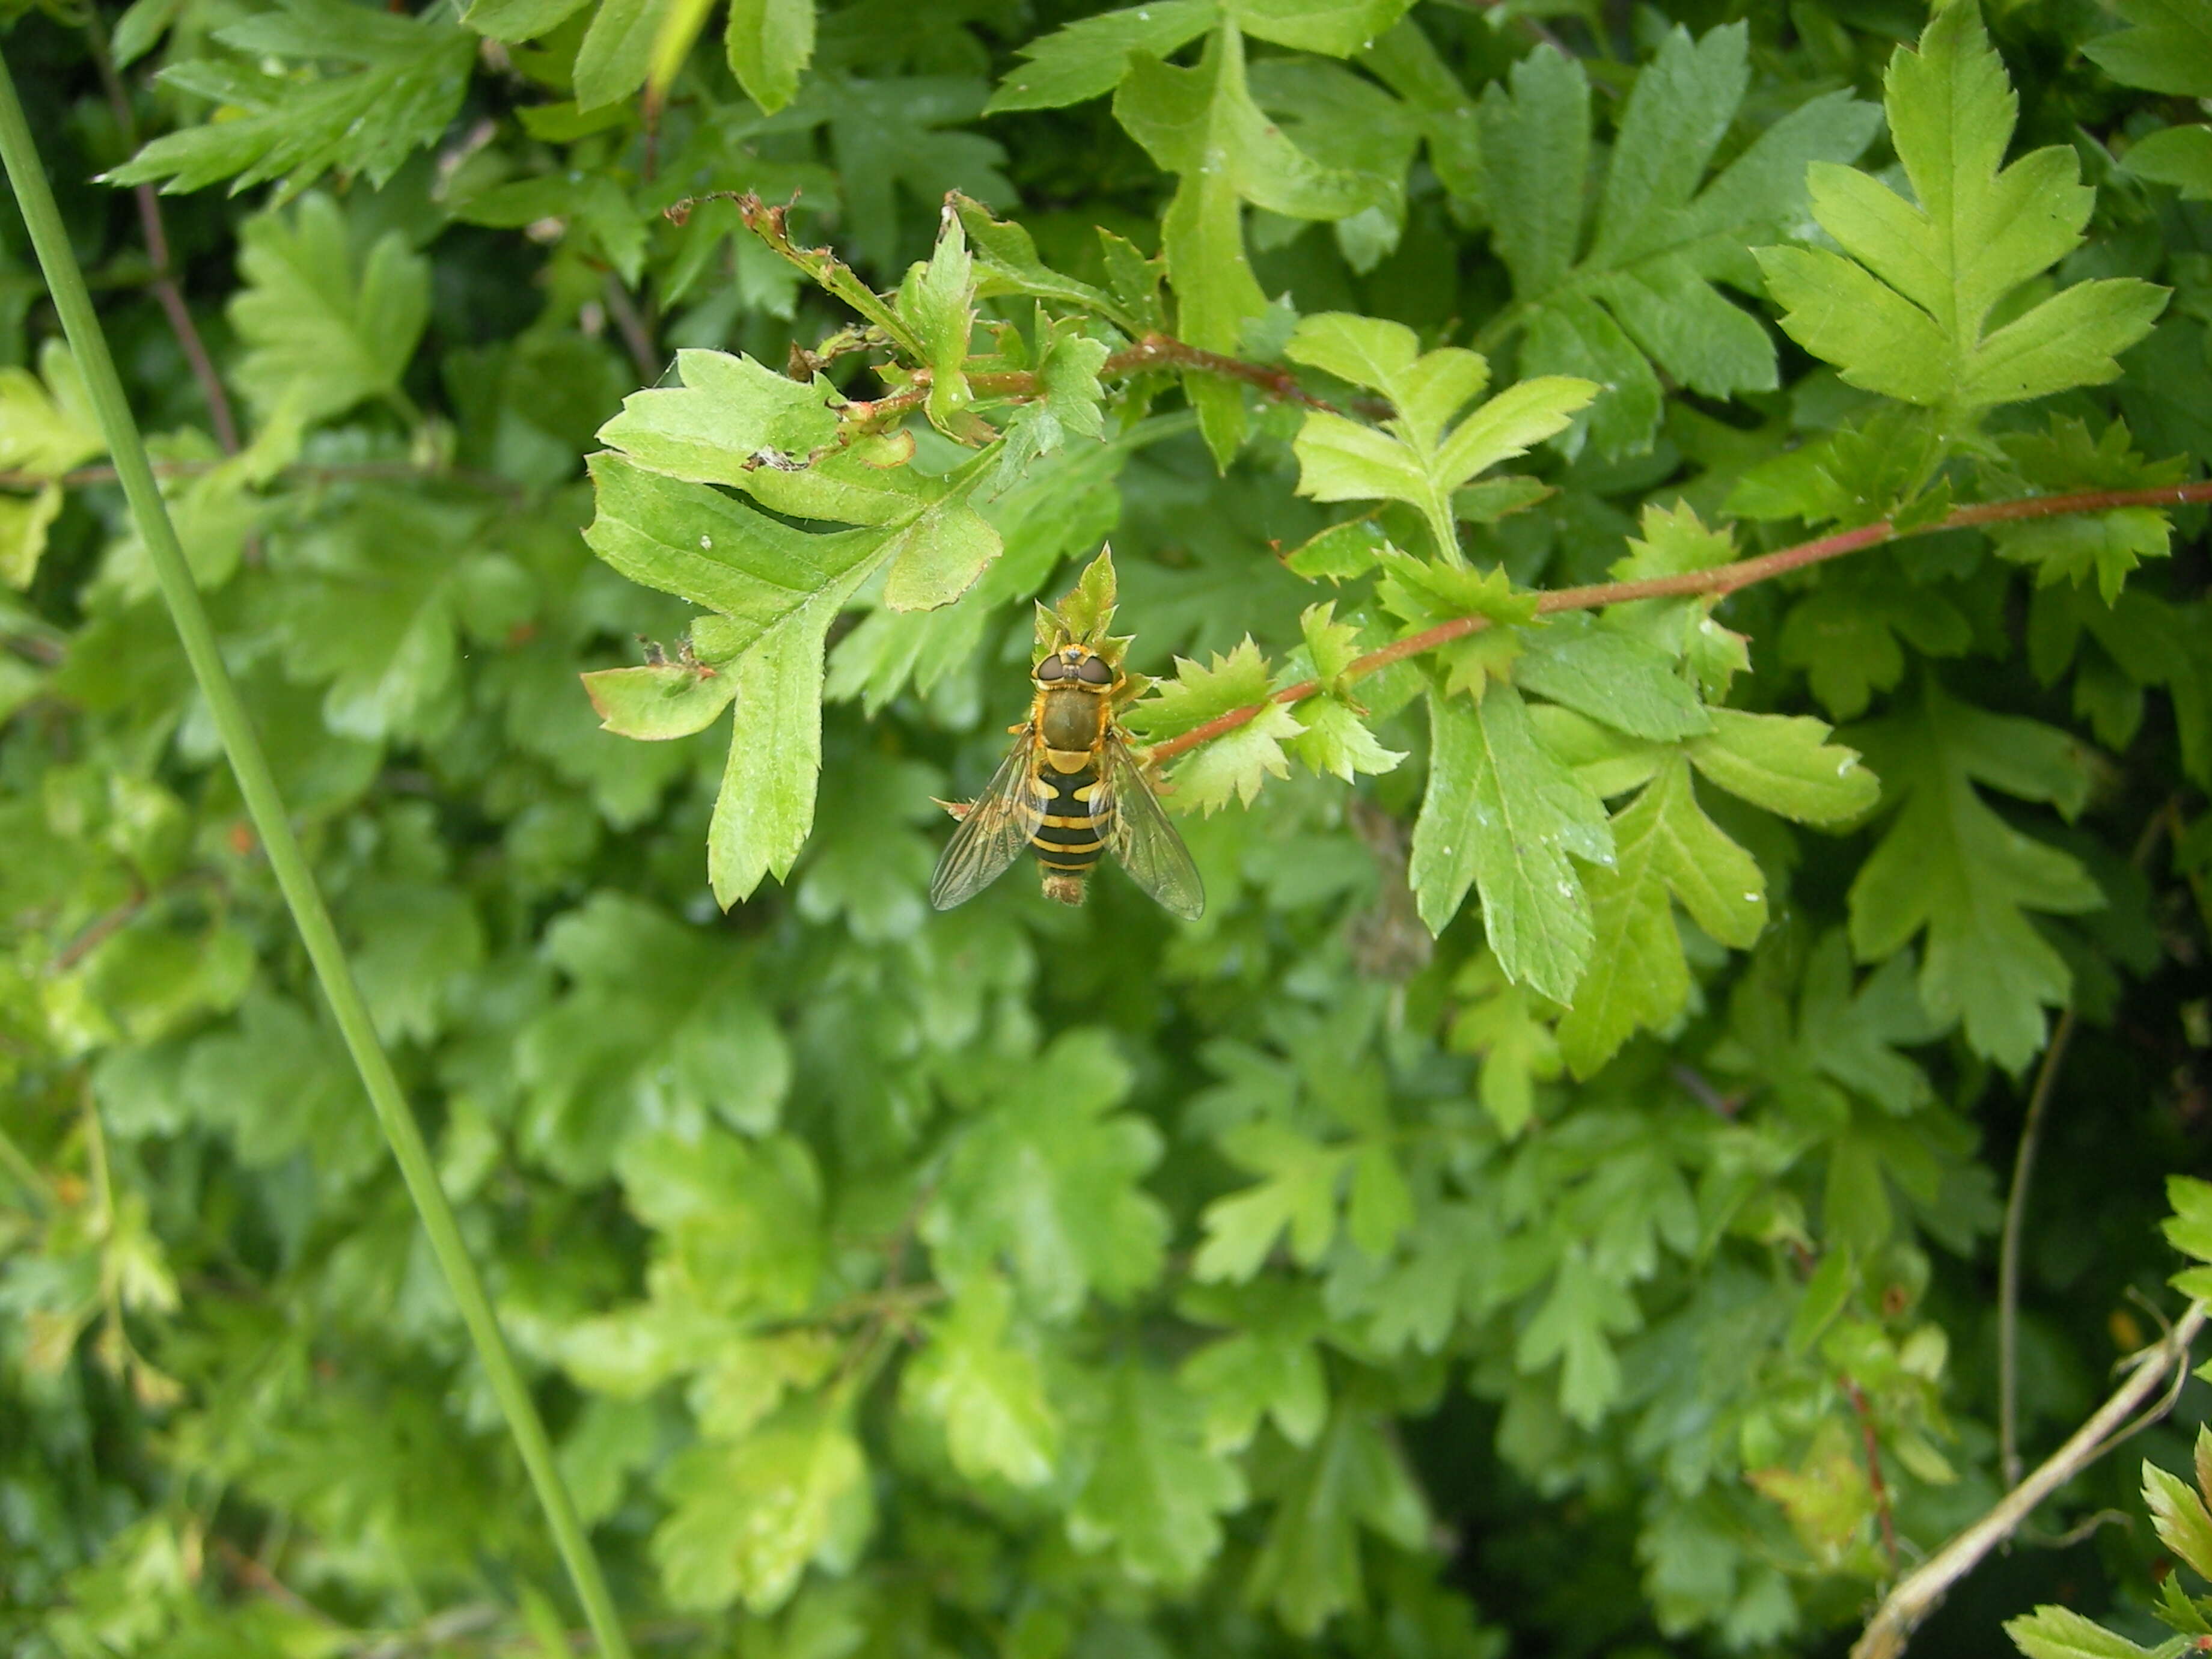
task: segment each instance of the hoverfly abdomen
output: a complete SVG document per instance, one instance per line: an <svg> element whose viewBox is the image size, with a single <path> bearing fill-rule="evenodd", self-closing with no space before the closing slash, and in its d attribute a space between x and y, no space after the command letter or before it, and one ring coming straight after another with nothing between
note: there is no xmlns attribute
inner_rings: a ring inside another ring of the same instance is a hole
<svg viewBox="0 0 2212 1659"><path fill-rule="evenodd" d="M1083 880L1096 864L1104 846L1103 829L1096 814L1094 804L1097 796L1096 770L1088 768L1069 775L1046 765L1038 771L1037 781L1049 790L1043 817L1029 839L1045 872L1045 891L1072 904L1082 902Z"/></svg>

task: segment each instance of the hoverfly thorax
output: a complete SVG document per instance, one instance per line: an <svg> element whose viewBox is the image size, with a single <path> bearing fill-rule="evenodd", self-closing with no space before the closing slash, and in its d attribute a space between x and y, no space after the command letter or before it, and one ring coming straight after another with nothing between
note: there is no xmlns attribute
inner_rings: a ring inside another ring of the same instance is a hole
<svg viewBox="0 0 2212 1659"><path fill-rule="evenodd" d="M1014 729L1015 743L980 796L966 810L932 878L931 902L940 910L963 902L999 877L1027 847L1037 858L1044 894L1066 904L1082 903L1091 872L1107 850L1152 896L1176 915L1194 919L1203 911L1203 887L1189 854L1154 796L1115 718L1115 707L1133 688L1118 662L1128 642L1104 633L1112 613L1111 557L1103 553L1059 611L1039 606L1039 637L1030 718Z"/></svg>

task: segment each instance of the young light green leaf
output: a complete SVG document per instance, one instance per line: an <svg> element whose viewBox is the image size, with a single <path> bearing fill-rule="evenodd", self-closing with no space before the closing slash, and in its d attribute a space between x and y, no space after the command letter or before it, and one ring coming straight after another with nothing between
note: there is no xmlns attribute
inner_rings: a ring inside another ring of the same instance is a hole
<svg viewBox="0 0 2212 1659"><path fill-rule="evenodd" d="M940 214L939 232L930 260L909 266L896 296L896 313L918 345L921 365L930 372L926 410L931 423L956 440L973 441L978 422L966 412L972 398L964 371L974 321L976 286L974 258L968 250L961 219L949 204Z"/></svg>
<svg viewBox="0 0 2212 1659"><path fill-rule="evenodd" d="M1578 447L1586 434L1607 457L1648 448L1662 409L1657 369L1706 396L1728 397L1777 384L1774 345L1756 319L1723 296L1717 283L1754 290L1757 278L1741 253L1745 241L1790 230L1802 207L1808 162L1854 159L1877 130L1876 112L1838 92L1812 99L1768 128L1699 191L1699 186L1748 87L1747 36L1739 22L1693 40L1678 27L1638 76L1623 111L1588 252L1578 259L1591 130L1587 81L1578 63L1540 48L1516 64L1508 83L1491 86L1481 105L1483 193L1498 253L1510 269L1525 332L1521 372L1582 375L1609 389L1569 441Z"/></svg>
<svg viewBox="0 0 2212 1659"><path fill-rule="evenodd" d="M2044 1605L2030 1614L2008 1620L2002 1628L2027 1659L2149 1659L2152 1651L2100 1626L2082 1614L2061 1607Z"/></svg>
<svg viewBox="0 0 2212 1659"><path fill-rule="evenodd" d="M0 367L0 470L51 481L106 452L106 444L67 343L53 335L40 345L36 374L21 367Z"/></svg>
<svg viewBox="0 0 2212 1659"><path fill-rule="evenodd" d="M1001 1479L1018 1486L1037 1486L1053 1475L1058 1452L1060 1424L1045 1395L1042 1375L1034 1355L1006 1340L1012 1297L1006 1283L996 1276L984 1276L963 1285L949 1316L929 1322L929 1343L908 1367L901 1382L901 1399L907 1410L941 1424L953 1464L967 1480Z"/></svg>
<svg viewBox="0 0 2212 1659"><path fill-rule="evenodd" d="M848 1565L873 1524L866 1459L840 1407L824 1398L790 1407L751 1436L735 1443L704 1442L679 1455L664 1471L659 1485L672 1507L653 1535L652 1552L672 1603L688 1611L716 1611L740 1600L755 1613L772 1612L788 1599L810 1561L833 1567Z"/></svg>
<svg viewBox="0 0 2212 1659"><path fill-rule="evenodd" d="M1814 215L1844 252L1795 246L1757 250L1770 289L1786 308L1782 326L1810 352L1836 364L1844 381L1910 404L1966 412L2118 378L2117 355L2144 337L2164 303L2165 291L2130 277L2078 283L1992 330L1988 322L2001 300L2079 246L2094 193L2078 183L2078 158L2064 145L2036 151L2000 169L2016 120L2017 101L1972 4L1948 6L1927 27L1917 52L1899 47L1887 72L1885 104L1896 147L1917 199L1911 202L1871 176L1834 163L1816 163L1808 177Z"/></svg>
<svg viewBox="0 0 2212 1659"><path fill-rule="evenodd" d="M1378 430L1330 411L1309 411L1293 445L1302 469L1298 492L1325 501L1395 499L1421 511L1442 557L1460 559L1453 495L1476 474L1557 434L1599 390L1592 382L1560 377L1522 381L1481 404L1453 426L1454 417L1487 386L1488 364L1479 354L1452 347L1420 355L1413 331L1401 324L1338 312L1302 319L1285 350L1291 359L1382 393L1400 411Z"/></svg>
<svg viewBox="0 0 2212 1659"><path fill-rule="evenodd" d="M167 191L191 191L228 177L234 192L282 179L271 206L286 204L329 171L365 177L380 190L416 149L436 143L457 114L466 89L477 41L442 16L398 15L335 0L282 0L278 6L217 29L214 38L241 56L245 64L211 56L181 56L161 73L165 85L236 113L160 136L103 179L112 185L165 182ZM309 65L344 64L343 73L323 74Z"/></svg>
<svg viewBox="0 0 2212 1659"><path fill-rule="evenodd" d="M2146 1460L2143 1468L2143 1497L2160 1540L2202 1578L2212 1578L2212 1515L2208 1513L2203 1498L2185 1481Z"/></svg>
<svg viewBox="0 0 2212 1659"><path fill-rule="evenodd" d="M1589 900L1569 855L1601 866L1612 860L1613 849L1602 805L1539 742L1522 700L1510 686L1493 686L1478 704L1431 690L1431 750L1429 784L1413 837L1409 874L1424 922L1439 934L1458 910L1470 884L1478 890L1489 943L1510 978L1565 1004L1589 960L1593 937Z"/></svg>
<svg viewBox="0 0 2212 1659"><path fill-rule="evenodd" d="M685 9L685 0L601 0L577 52L572 76L578 107L586 112L628 99L642 88L653 67L655 46L666 31L672 19Z"/></svg>
<svg viewBox="0 0 2212 1659"><path fill-rule="evenodd" d="M736 694L735 680L703 665L659 662L633 667L592 672L580 677L605 728L618 735L642 740L663 740L690 735L709 726Z"/></svg>
<svg viewBox="0 0 2212 1659"><path fill-rule="evenodd" d="M1320 164L1297 147L1254 101L1247 85L1241 33L1226 24L1212 35L1199 66L1186 70L1166 65L1146 52L1134 57L1115 95L1115 116L1162 168L1178 174L1178 187L1162 222L1162 247L1178 305L1178 334L1187 342L1212 351L1236 354L1247 323L1264 313L1267 301L1250 269L1243 242L1241 210L1245 202L1295 219L1342 220L1381 199L1395 181ZM1187 375L1186 387L1217 464L1224 469L1243 440L1244 419L1241 392L1234 383L1213 375Z"/></svg>
<svg viewBox="0 0 2212 1659"><path fill-rule="evenodd" d="M1323 696L1300 704L1297 717L1304 728L1283 738L1289 753L1316 773L1333 775L1349 784L1358 774L1383 774L1394 770L1406 757L1406 752L1385 749L1353 708L1331 696Z"/></svg>
<svg viewBox="0 0 2212 1659"><path fill-rule="evenodd" d="M1578 1079L1593 1075L1638 1027L1657 1030L1680 1012L1690 993L1690 973L1672 911L1677 901L1712 938L1739 949L1749 948L1766 924L1765 879L1753 859L1706 817L1696 801L1687 763L1679 757L1668 761L1632 804L1613 817L1614 861L1590 871L1587 881L1595 933L1589 968L1575 988L1571 1005L1557 1028L1561 1051Z"/></svg>
<svg viewBox="0 0 2212 1659"><path fill-rule="evenodd" d="M822 376L801 382L775 373L750 357L689 348L677 353L678 387L641 389L624 398L622 411L600 427L598 438L641 466L694 482L750 487L753 474L765 468L781 471L807 463L836 440L838 422L831 404L837 394Z"/></svg>
<svg viewBox="0 0 2212 1659"><path fill-rule="evenodd" d="M271 211L249 221L241 234L240 269L246 282L228 307L233 326L247 349L234 373L237 386L265 421L281 410L304 423L339 414L367 398L383 398L410 410L401 382L429 314L429 263L410 251L399 231L386 231L357 263L342 210L331 198L319 193L306 198L289 216Z"/></svg>
<svg viewBox="0 0 2212 1659"><path fill-rule="evenodd" d="M725 38L726 53L731 71L744 91L764 112L772 114L790 104L815 48L815 0L732 0Z"/></svg>
<svg viewBox="0 0 2212 1659"><path fill-rule="evenodd" d="M1265 1177L1258 1184L1213 1201L1202 1217L1206 1237L1192 1268L1199 1280L1242 1282L1255 1274L1286 1228L1292 1258L1309 1267L1319 1260L1336 1235L1338 1207L1337 1189L1352 1149L1343 1145L1323 1145L1287 1127L1266 1121L1240 1125L1222 1138L1222 1150L1240 1166Z"/></svg>
<svg viewBox="0 0 2212 1659"><path fill-rule="evenodd" d="M2052 802L2070 816L2086 799L2089 771L2080 747L2063 732L2024 719L1992 714L1949 699L1930 681L1917 709L1851 732L1902 804L1850 890L1850 938L1860 960L1875 961L1894 953L1925 928L1929 939L1918 990L1928 1012L1946 1024L1961 1019L1970 1047L2015 1073L2034 1056L2045 1037L2044 1006L2064 1004L2072 980L2065 963L2029 920L2029 913L2071 914L2100 908L2106 899L2075 859L2014 829L1984 802L1974 785L1985 783L2021 799Z"/></svg>

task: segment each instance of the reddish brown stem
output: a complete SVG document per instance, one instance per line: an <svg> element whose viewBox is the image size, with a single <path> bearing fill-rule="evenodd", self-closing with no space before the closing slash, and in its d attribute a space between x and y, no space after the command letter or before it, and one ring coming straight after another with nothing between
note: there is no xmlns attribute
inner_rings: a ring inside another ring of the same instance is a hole
<svg viewBox="0 0 2212 1659"><path fill-rule="evenodd" d="M1665 577L1550 591L1540 596L1536 610L1543 615L1664 597L1725 596L1748 586L1887 542L1937 531L2132 507L2172 507L2212 501L2212 481L2130 489L2080 492L1967 506L1954 510L1940 521L1899 532L1887 520L1814 539L1772 553L1708 569ZM1340 676L1344 684L1489 628L1490 617L1475 616L1452 619L1358 657ZM1232 710L1152 746L1147 753L1151 763L1164 762L1249 722L1268 706L1264 702ZM1317 680L1305 680L1272 693L1268 702L1288 704L1312 696L1324 689Z"/></svg>
<svg viewBox="0 0 2212 1659"><path fill-rule="evenodd" d="M1849 1398L1861 1428L1869 1487L1876 1506L1876 1513L1887 1559L1893 1571L1897 1559L1897 1544L1889 1492L1883 1475L1876 1429L1871 1408L1862 1389L1848 1373L1840 1375L1839 1382Z"/></svg>
<svg viewBox="0 0 2212 1659"><path fill-rule="evenodd" d="M228 398L176 281L156 191L151 184L139 184L134 191L153 275L149 286L166 317L206 402L216 440L226 455L236 453L240 447L239 434ZM128 93L113 64L106 34L95 11L88 9L87 31L91 52L107 100L127 146L137 149L137 130Z"/></svg>

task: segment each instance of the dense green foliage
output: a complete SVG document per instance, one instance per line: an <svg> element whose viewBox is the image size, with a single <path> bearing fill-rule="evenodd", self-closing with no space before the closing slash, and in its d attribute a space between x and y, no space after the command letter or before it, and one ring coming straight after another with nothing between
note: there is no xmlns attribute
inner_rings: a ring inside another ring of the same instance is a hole
<svg viewBox="0 0 2212 1659"><path fill-rule="evenodd" d="M1094 1656L1824 1651L1911 1562L1996 1500L2010 1457L2048 1452L2173 1304L2165 1176L2204 1163L2212 871L2212 630L2203 507L2150 501L2212 457L2212 25L2190 0L1657 5L1168 0L1107 12L1051 1L520 0L388 10L335 0L137 0L118 16L15 3L5 43L226 648L636 1641L702 1654ZM15 224L0 259L0 1639L31 1656L551 1650L577 1617L541 1516L261 857ZM1045 902L1024 867L950 913L924 900L950 797L980 788L1028 702L1034 606L1129 632L1130 733L1153 745L1210 903L1184 925L1106 870L1079 912ZM1995 1565L1954 1596L1945 1651L1995 1651L1999 1620L2050 1599L2145 1635L2159 1540L2138 1525ZM2012 1361L1998 1363L1997 1235L2024 1109L2052 1056ZM2212 1539L2170 1428L2149 1439L2157 1537L2203 1572ZM2115 1459L2037 1520L2047 1541L2125 1491ZM2181 1183L2172 1243L2212 1259L2205 1189ZM2130 1652L2044 1613L2031 1652ZM2132 490L2135 501L1977 516L1976 504ZM1545 599L1547 590L1652 580L1667 592ZM2184 1632L2205 1616L2167 1577L2162 1612Z"/></svg>

